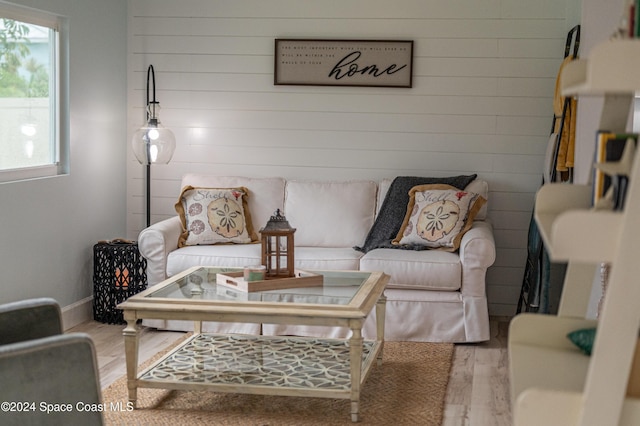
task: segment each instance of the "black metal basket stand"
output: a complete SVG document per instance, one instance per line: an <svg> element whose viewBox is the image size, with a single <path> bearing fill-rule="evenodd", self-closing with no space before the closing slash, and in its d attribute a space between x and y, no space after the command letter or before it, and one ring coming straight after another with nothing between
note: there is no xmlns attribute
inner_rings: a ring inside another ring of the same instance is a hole
<svg viewBox="0 0 640 426"><path fill-rule="evenodd" d="M94 245L94 265L93 282L94 286L93 313L94 320L105 323L114 324L124 324L123 314L116 306L131 296L142 291L147 288L146 261L139 252L137 242L128 240L118 239L107 241L101 241Z"/></svg>

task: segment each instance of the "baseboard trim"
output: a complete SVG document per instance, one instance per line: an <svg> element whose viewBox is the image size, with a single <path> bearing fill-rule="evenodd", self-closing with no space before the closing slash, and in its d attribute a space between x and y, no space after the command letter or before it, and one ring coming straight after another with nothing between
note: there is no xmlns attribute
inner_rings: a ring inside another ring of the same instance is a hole
<svg viewBox="0 0 640 426"><path fill-rule="evenodd" d="M63 325L65 331L87 321L91 320L93 315L92 309L93 295L72 304L64 307L61 309Z"/></svg>

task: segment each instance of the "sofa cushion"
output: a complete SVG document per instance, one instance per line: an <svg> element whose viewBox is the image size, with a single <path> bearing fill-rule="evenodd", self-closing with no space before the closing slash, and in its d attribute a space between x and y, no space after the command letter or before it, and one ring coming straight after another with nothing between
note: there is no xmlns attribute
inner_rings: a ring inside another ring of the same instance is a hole
<svg viewBox="0 0 640 426"><path fill-rule="evenodd" d="M295 252L295 268L304 270L307 269L311 270L315 269L322 270L358 270L360 258L363 254L349 247L343 248L311 247L296 247Z"/></svg>
<svg viewBox="0 0 640 426"><path fill-rule="evenodd" d="M257 236L253 229L251 218L247 204L248 191L244 187L230 188L207 188L187 186L183 189L175 208L180 217L182 230L177 247L193 245L204 245L224 243L247 243L258 240Z"/></svg>
<svg viewBox="0 0 640 426"><path fill-rule="evenodd" d="M246 187L249 193L248 205L255 231L258 232L261 228L265 226L271 215L278 209L283 209L284 205L285 179L278 177L256 178L233 176L220 176L197 174L192 173L183 175L181 189L186 186L227 188L238 187Z"/></svg>
<svg viewBox="0 0 640 426"><path fill-rule="evenodd" d="M387 288L402 288L426 290L455 291L460 289L462 277L462 268L459 256L455 253L436 250L413 251L407 250L381 249L374 249L365 254L360 261L360 271L382 271L391 277Z"/></svg>
<svg viewBox="0 0 640 426"><path fill-rule="evenodd" d="M377 186L375 182L369 181L321 182L315 181L288 181L286 187L284 212L291 226L297 229L294 238L296 246L339 247L351 247L363 241L374 220L375 204Z"/></svg>
<svg viewBox="0 0 640 426"><path fill-rule="evenodd" d="M167 275L172 276L194 266L208 266L241 267L260 264L261 260L261 244L243 244L241 245L221 245L199 246L190 246L178 249L170 252L167 258Z"/></svg>
<svg viewBox="0 0 640 426"><path fill-rule="evenodd" d="M410 198L403 224L392 244L424 245L431 248L449 251L456 251L459 247L463 235L470 228L477 213L486 200L476 193L458 189L448 185L421 185L412 188L409 194Z"/></svg>

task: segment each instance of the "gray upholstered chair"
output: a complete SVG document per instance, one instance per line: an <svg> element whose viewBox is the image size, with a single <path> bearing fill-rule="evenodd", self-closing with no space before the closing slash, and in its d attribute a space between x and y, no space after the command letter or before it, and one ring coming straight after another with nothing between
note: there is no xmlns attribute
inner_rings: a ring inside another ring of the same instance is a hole
<svg viewBox="0 0 640 426"><path fill-rule="evenodd" d="M0 425L103 425L103 418L100 410L101 396L94 345L89 336L82 333L63 334L60 308L55 300L48 298L38 298L0 305L0 384Z"/></svg>

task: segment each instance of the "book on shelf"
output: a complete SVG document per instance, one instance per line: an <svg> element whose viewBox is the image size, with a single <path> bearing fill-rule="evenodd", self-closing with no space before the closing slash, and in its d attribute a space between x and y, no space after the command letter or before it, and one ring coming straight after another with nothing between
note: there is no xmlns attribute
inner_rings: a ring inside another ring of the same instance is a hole
<svg viewBox="0 0 640 426"><path fill-rule="evenodd" d="M638 139L638 134L632 133L616 133L605 131L598 131L596 137L595 164L602 163L619 161L621 159L627 140L631 139L637 147ZM606 193L613 184L613 199L614 209L619 209L623 206L628 178L625 176L610 176L597 168L594 168L593 183L593 204L595 205Z"/></svg>
<svg viewBox="0 0 640 426"><path fill-rule="evenodd" d="M626 0L623 10L623 16L620 23L620 27L618 29L618 34L623 37L628 38L636 38L640 37L640 0Z"/></svg>
<svg viewBox="0 0 640 426"><path fill-rule="evenodd" d="M633 38L639 37L640 33L640 0L631 0L630 3L629 19L630 33L630 37Z"/></svg>

